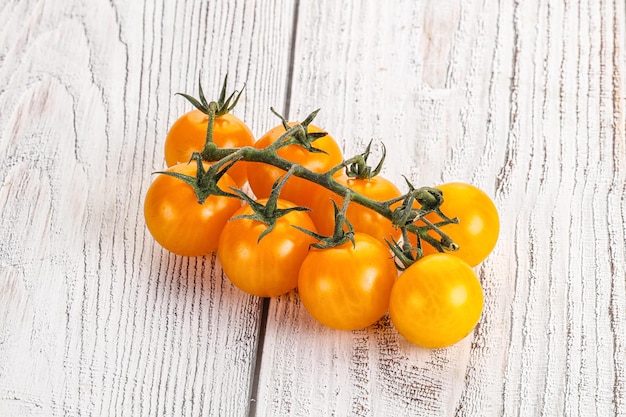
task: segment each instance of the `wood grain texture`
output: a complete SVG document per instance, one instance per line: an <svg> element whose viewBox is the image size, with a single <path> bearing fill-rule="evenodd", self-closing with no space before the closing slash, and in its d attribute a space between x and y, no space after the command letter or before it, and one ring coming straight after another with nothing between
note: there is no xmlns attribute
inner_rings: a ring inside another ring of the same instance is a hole
<svg viewBox="0 0 626 417"><path fill-rule="evenodd" d="M626 9L623 1L392 0L386 3L299 0L155 1L14 0L0 5L0 158L0 416L385 416L626 416L626 98ZM271 105L296 120L321 107L317 122L338 140L347 156L357 153L373 138L378 156L384 141L389 156L383 175L402 185L404 175L417 186L458 180L474 183L493 197L501 213L501 237L496 249L477 270L485 289L486 309L475 333L453 347L431 351L414 347L398 335L387 317L369 329L336 333L311 320L294 293L265 303L232 287L214 256L192 260L168 254L154 242L143 224L142 203L153 171L163 169L163 142L169 125L190 106L174 92L195 93L200 75L208 92L216 92L226 72L233 88L247 88L236 111L258 136L278 122L268 109Z"/></svg>
<svg viewBox="0 0 626 417"><path fill-rule="evenodd" d="M502 215L501 239L495 251L478 270L485 289L487 304L477 331L452 349L423 351L404 342L385 319L371 329L350 333L328 331L308 318L296 298L273 302L266 336L261 385L262 415L420 415L445 416L626 415L624 384L626 282L624 250L625 178L620 165L626 161L623 112L624 108L624 6L619 2L445 2L393 2L393 7L379 8L376 4L302 1L300 6L292 99L297 114L305 114L311 97L316 97L322 125L342 141L347 155L355 154L370 139L385 142L391 161L384 173L400 183L403 173L417 186L457 180L474 183L493 196Z"/></svg>
<svg viewBox="0 0 626 417"><path fill-rule="evenodd" d="M207 2L93 2L24 1L3 3L1 15L5 25L0 36L2 63L0 70L0 142L2 219L0 223L0 416L104 415L246 415L255 361L261 302L235 290L224 276L214 258L186 259L166 254L150 237L143 224L142 201L153 171L164 168L163 143L169 124L190 107L174 91L196 92L199 73L209 84L206 89L217 93L223 75L229 71L232 89L247 82L248 92L237 112L256 129L266 129L271 116L267 110L271 104L284 101L293 12L291 3L234 2L214 5ZM247 103L254 96L254 108Z"/></svg>

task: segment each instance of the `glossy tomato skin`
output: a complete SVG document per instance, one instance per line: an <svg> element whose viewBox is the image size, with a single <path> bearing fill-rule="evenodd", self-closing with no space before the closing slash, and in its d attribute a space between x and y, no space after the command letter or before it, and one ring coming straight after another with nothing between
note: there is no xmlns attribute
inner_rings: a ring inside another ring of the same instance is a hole
<svg viewBox="0 0 626 417"><path fill-rule="evenodd" d="M160 174L154 179L147 192L144 204L144 215L147 227L154 238L160 245L171 252L183 256L201 256L209 254L217 249L219 236L226 222L237 209L241 207L241 201L235 198L216 196L209 196L203 204L199 204L193 188L181 180L167 175ZM179 173L195 177L197 168L196 163L186 164L173 165L166 171ZM218 182L218 186L222 189L226 189L237 184L226 174ZM209 169L206 163L204 169Z"/></svg>
<svg viewBox="0 0 626 417"><path fill-rule="evenodd" d="M298 291L302 303L311 316L321 323L334 329L353 330L364 328L378 321L387 311L390 293L397 276L397 272L388 250L380 241L366 234L354 233L355 247L351 242L329 249L312 249L301 265L298 282Z"/></svg>
<svg viewBox="0 0 626 417"><path fill-rule="evenodd" d="M450 253L462 259L473 267L481 263L493 250L498 239L500 226L498 212L496 206L487 194L475 186L459 182L441 184L435 187L443 192L444 201L441 206L442 213L451 218L458 217L459 224L449 224L440 229L449 236L460 248L456 251ZM424 243L422 248L425 255L438 253L437 249L428 244ZM437 222L441 220L436 214L430 214L425 217L432 222ZM431 231L431 236L438 237L435 233Z"/></svg>
<svg viewBox="0 0 626 417"><path fill-rule="evenodd" d="M293 211L277 219L275 227L258 242L259 236L269 227L262 222L245 218L233 219L226 224L220 238L217 254L226 275L234 285L247 293L261 297L277 297L296 288L300 266L308 253L310 244L314 243L315 239L293 227L293 225L315 231L313 223L306 212ZM253 214L251 207L246 204L232 216ZM278 200L278 209L294 208L294 203ZM266 200L261 199L260 203L265 204Z"/></svg>
<svg viewBox="0 0 626 417"><path fill-rule="evenodd" d="M205 145L208 122L208 116L196 108L184 114L175 121L168 132L165 143L165 159L168 167L181 163L187 163L194 152L201 152ZM219 148L236 148L254 145L254 136L245 123L236 116L229 112L215 119L213 130L213 141ZM246 181L246 163L240 161L230 168L228 173L240 188Z"/></svg>
<svg viewBox="0 0 626 417"><path fill-rule="evenodd" d="M401 274L391 292L389 308L390 317L397 331L411 342L422 347L439 348L449 346L463 339L473 330L480 318L483 306L483 292L481 284L470 266L459 258L447 253L437 253L423 258L412 265Z"/></svg>
<svg viewBox="0 0 626 417"><path fill-rule="evenodd" d="M375 211L354 202L350 202L346 214L355 231L366 233L379 239L384 243L384 239L391 241L392 236L397 241L401 234L400 229L393 226L390 220ZM352 178L343 173L335 177L339 183L364 196L377 201L387 201L400 196L401 192L392 182L379 175L369 179ZM327 189L317 195L312 204L310 215L314 222L319 233L323 235L332 235L334 227L334 211L331 199L335 201L338 207L342 206L343 198ZM396 207L401 203L393 204L392 209Z"/></svg>
<svg viewBox="0 0 626 417"><path fill-rule="evenodd" d="M324 153L313 153L300 146L295 144L279 149L277 152L280 157L299 164L312 171L319 173L325 172L341 163L343 159L341 150L335 141L329 134L314 141L313 146L326 152ZM248 169L247 173L249 185L257 198L268 198L274 183L278 178L284 175L285 171L268 164L256 163L248 163ZM316 184L300 178L291 176L281 191L281 198L303 206L310 207L311 201L324 188ZM274 142L287 131L282 125L278 125L262 136L253 146L258 149L264 149ZM322 132L320 128L314 125L308 125L309 133ZM293 126L294 122L289 124Z"/></svg>

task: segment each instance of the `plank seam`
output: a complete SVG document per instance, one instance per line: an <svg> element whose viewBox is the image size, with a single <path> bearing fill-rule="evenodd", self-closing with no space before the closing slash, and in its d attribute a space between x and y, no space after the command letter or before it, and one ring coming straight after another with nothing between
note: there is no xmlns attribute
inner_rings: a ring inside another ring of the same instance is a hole
<svg viewBox="0 0 626 417"><path fill-rule="evenodd" d="M260 377L263 359L263 350L267 326L270 303L270 298L264 298L262 305L261 318L257 338L257 343L256 356L250 388L250 396L248 413L248 417L255 417L257 413L257 403L259 395L259 387ZM294 7L292 26L292 35L290 43L284 102L283 107L283 113L284 117L289 118L292 90L293 84L298 26L298 22L300 1L296 0Z"/></svg>

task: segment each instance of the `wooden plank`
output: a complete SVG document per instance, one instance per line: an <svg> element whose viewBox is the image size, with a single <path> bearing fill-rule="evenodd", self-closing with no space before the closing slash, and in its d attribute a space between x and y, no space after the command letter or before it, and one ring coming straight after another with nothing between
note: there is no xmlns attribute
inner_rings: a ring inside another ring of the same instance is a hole
<svg viewBox="0 0 626 417"><path fill-rule="evenodd" d="M225 279L214 257L187 259L168 254L151 239L143 223L142 202L153 172L164 167L162 147L168 126L189 107L175 91L196 92L199 72L208 91L217 92L226 71L231 75L231 86L248 85L237 113L257 131L274 122L268 107L284 102L294 6L291 2L169 2L45 1L6 2L0 10L3 26L0 32L0 211L0 416L155 415L246 415L255 360L260 300L241 294Z"/></svg>
<svg viewBox="0 0 626 417"><path fill-rule="evenodd" d="M625 332L626 291L625 274L625 175L622 167L626 157L624 118L624 2L583 2L396 1L385 4L302 0L299 6L290 117L296 119L321 106L318 123L336 137L349 157L371 139L385 142L390 157L384 174L401 185L403 173L417 186L457 180L475 183L494 198L502 217L501 240L493 253L477 270L485 289L486 307L476 332L452 348L430 351L411 346L396 333L387 318L367 330L348 332L329 331L309 318L295 295L272 301L265 338L257 409L258 415L424 415L435 416L558 415L626 415Z"/></svg>
<svg viewBox="0 0 626 417"><path fill-rule="evenodd" d="M155 415L314 415L431 415L435 416L550 415L626 415L626 248L624 78L625 5L621 1L539 2L395 0L380 7L371 2L298 1L64 2L21 0L0 7L0 247L0 416ZM496 250L478 270L488 301L478 330L455 347L432 351L416 348L398 336L387 318L371 328L353 332L333 332L312 321L293 294L271 301L264 333L258 385L253 378L262 302L233 289L214 258L186 259L167 254L155 244L143 226L141 204L153 171L163 168L162 142L168 127L188 106L174 91L195 92L199 73L209 91L215 91L227 71L235 88L247 85L238 113L258 136L277 122L268 110L271 105L296 119L321 106L317 122L339 140L347 156L359 152L370 139L387 144L389 159L383 174L401 185L405 174L417 186L456 180L473 182L494 197L502 216L502 235ZM297 31L292 38L293 13L297 12ZM291 39L296 41L291 72Z"/></svg>

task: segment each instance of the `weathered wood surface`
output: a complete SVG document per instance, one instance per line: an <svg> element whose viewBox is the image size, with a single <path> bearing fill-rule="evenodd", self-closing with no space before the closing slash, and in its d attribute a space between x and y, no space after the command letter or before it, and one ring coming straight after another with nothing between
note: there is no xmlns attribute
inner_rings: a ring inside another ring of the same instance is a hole
<svg viewBox="0 0 626 417"><path fill-rule="evenodd" d="M626 13L624 1L430 1L348 2L303 0L194 2L8 0L0 5L0 336L0 416L279 416L342 415L513 416L626 416L626 140L625 133ZM268 109L273 106L297 120L319 106L318 122L352 155L371 139L388 147L385 175L402 185L402 174L419 186L457 180L475 183L494 198L502 219L501 238L493 254L477 270L485 289L486 307L477 331L452 348L431 351L414 347L401 338L386 319L363 331L338 332L325 329L307 316L295 293L267 302L244 295L230 284L214 257L188 259L170 255L153 242L143 223L142 202L153 172L164 167L162 143L170 124L189 107L174 91L195 92L199 73L210 91L216 91L226 71L233 86L247 85L237 113L258 136L278 122Z"/></svg>

